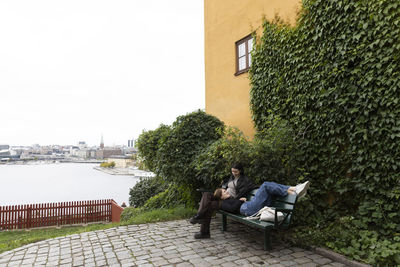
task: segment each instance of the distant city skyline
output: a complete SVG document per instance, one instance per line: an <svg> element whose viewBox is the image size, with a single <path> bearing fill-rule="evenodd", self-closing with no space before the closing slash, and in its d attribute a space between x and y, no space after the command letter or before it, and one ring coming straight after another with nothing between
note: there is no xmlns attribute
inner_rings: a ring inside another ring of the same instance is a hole
<svg viewBox="0 0 400 267"><path fill-rule="evenodd" d="M99 145L103 133L105 145L127 145L129 140L137 138L143 130L152 130L163 124L170 124L179 116L205 107L204 76L204 12L202 0L175 0L121 1L91 0L80 1L24 0L19 1L5 0L0 2L0 102L2 113L0 124L0 144L17 145L74 145L83 140L89 145Z"/></svg>

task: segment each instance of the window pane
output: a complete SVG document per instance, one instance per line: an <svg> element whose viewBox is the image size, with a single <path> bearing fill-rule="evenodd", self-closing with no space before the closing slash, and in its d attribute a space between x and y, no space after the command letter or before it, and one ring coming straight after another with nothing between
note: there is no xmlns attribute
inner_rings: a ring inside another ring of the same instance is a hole
<svg viewBox="0 0 400 267"><path fill-rule="evenodd" d="M245 49L245 43L243 43L239 45L238 48L238 57L240 57L244 56L246 52Z"/></svg>
<svg viewBox="0 0 400 267"><path fill-rule="evenodd" d="M245 69L246 67L246 58L245 56L240 58L239 59L239 71Z"/></svg>
<svg viewBox="0 0 400 267"><path fill-rule="evenodd" d="M249 54L248 57L249 57L248 62L249 60L249 68L251 65L251 54Z"/></svg>
<svg viewBox="0 0 400 267"><path fill-rule="evenodd" d="M253 47L253 38L252 38L248 40L248 53L250 53L252 51Z"/></svg>

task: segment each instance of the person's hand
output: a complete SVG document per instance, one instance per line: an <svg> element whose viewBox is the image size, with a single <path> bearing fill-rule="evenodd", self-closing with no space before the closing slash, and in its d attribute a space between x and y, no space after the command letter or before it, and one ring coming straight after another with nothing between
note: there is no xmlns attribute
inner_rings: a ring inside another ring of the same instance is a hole
<svg viewBox="0 0 400 267"><path fill-rule="evenodd" d="M244 197L243 197L238 200L245 202L248 200Z"/></svg>

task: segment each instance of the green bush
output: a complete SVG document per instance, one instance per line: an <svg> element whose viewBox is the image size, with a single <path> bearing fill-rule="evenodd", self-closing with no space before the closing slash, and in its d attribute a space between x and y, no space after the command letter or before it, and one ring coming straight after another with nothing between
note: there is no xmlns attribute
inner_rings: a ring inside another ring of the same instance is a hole
<svg viewBox="0 0 400 267"><path fill-rule="evenodd" d="M181 205L189 207L193 207L196 205L193 202L191 194L191 189L187 188L188 187L179 186L175 184L169 184L168 188L164 191L148 199L144 205L143 208L147 210L165 208L172 208Z"/></svg>
<svg viewBox="0 0 400 267"><path fill-rule="evenodd" d="M114 168L115 166L115 162L102 162L100 165L100 167L107 168Z"/></svg>
<svg viewBox="0 0 400 267"><path fill-rule="evenodd" d="M394 266L400 263L398 257L400 257L400 236L394 236L390 238L380 236L378 232L369 230L363 230L359 231L353 223L354 217L346 216L348 217L342 217L333 222L315 226L306 226L294 228L286 237L291 237L299 243L296 245L314 245L327 247L339 253L360 261L364 261L375 266Z"/></svg>
<svg viewBox="0 0 400 267"><path fill-rule="evenodd" d="M142 179L138 182L131 188L129 193L130 197L129 198L129 202L130 206L135 207L140 207L144 205L148 199L162 192L168 188L168 185L164 182L162 178L155 176L157 177L146 178Z"/></svg>
<svg viewBox="0 0 400 267"><path fill-rule="evenodd" d="M221 138L224 125L219 119L200 110L183 116L179 116L172 125L171 130L168 135L164 136L163 140L158 151L158 161L156 173L163 177L167 180L181 185L185 185L194 188L201 186L201 183L196 179L195 172L192 162L200 151L204 149L213 142Z"/></svg>
<svg viewBox="0 0 400 267"><path fill-rule="evenodd" d="M139 152L139 156L140 162L144 163L146 169L150 170L155 172L158 165L158 159L157 154L160 146L162 142L163 136L168 135L171 129L170 126L164 125L160 125L157 129L148 131L143 131L136 141L135 144Z"/></svg>
<svg viewBox="0 0 400 267"><path fill-rule="evenodd" d="M134 207L125 208L121 215L121 224L138 224L155 222L175 220L188 218L194 215L196 212L195 210L181 206L169 209L160 209L146 210L146 211L141 208L132 208Z"/></svg>
<svg viewBox="0 0 400 267"><path fill-rule="evenodd" d="M293 160L297 161L296 165L309 172L312 183L311 197L319 210L326 210L325 214L330 213L333 217L354 214L358 220L360 229L374 229L387 236L400 231L400 171L400 129L398 121L400 114L400 40L400 3L396 0L364 1L339 0L333 1L313 0L304 2L303 11L295 28L278 23L264 22L264 33L254 52L250 74L252 87L251 92L251 105L256 125L259 130L268 129L268 118L277 117L286 120L297 134L296 144L298 145Z"/></svg>
<svg viewBox="0 0 400 267"><path fill-rule="evenodd" d="M224 136L211 144L201 151L196 157L193 162L195 168L197 180L201 180L205 188L215 188L220 186L222 180L230 176L231 168L231 164L235 162L239 162L243 164L246 173L250 160L250 156L251 144L238 129L232 128L226 128L224 132Z"/></svg>
<svg viewBox="0 0 400 267"><path fill-rule="evenodd" d="M355 216L354 225L358 231L378 232L382 240L391 239L400 233L400 160L400 126L399 122L400 108L400 2L396 0L359 1L345 0L327 1L321 0L305 0L296 28L279 23L264 22L264 34L257 44L252 56L252 64L250 72L251 86L251 106L256 127L260 131L268 129L271 118L280 118L288 122L296 137L295 141L296 147L289 159L294 169L308 171L312 186L308 195L313 205L300 207L308 216L302 216L303 223L316 224L346 215Z"/></svg>
<svg viewBox="0 0 400 267"><path fill-rule="evenodd" d="M223 179L230 175L230 167L233 162L241 162L245 169L245 174L259 184L265 181L273 181L285 184L296 184L304 178L305 171L302 172L294 167L290 156L294 148L293 137L291 130L286 123L280 120L274 120L268 129L258 133L253 140L248 141L240 131L234 128L227 128L224 133L224 137L216 141L199 153L194 162L197 178L203 181L206 187L211 188L218 187Z"/></svg>

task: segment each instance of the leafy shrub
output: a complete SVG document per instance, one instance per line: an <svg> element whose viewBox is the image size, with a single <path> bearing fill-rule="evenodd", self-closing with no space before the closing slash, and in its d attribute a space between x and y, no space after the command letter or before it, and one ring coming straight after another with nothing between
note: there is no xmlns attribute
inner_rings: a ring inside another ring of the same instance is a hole
<svg viewBox="0 0 400 267"><path fill-rule="evenodd" d="M306 213L312 215L304 219L311 223L319 223L321 218L331 220L339 216L355 215L354 225L361 231L375 231L387 239L400 232L400 160L400 129L398 119L400 115L400 41L400 2L396 0L363 1L341 0L333 1L309 0L304 2L297 26L293 28L279 22L275 23L265 22L263 35L253 54L250 73L251 85L251 106L256 127L260 131L268 129L271 118L280 118L288 122L296 135L296 148L288 159L293 169L308 171L312 186L309 196L313 204Z"/></svg>
<svg viewBox="0 0 400 267"><path fill-rule="evenodd" d="M141 208L132 208L134 207L125 208L121 215L121 224L138 224L155 222L175 220L188 218L194 215L196 212L195 210L181 206L169 209L162 209L144 210Z"/></svg>
<svg viewBox="0 0 400 267"><path fill-rule="evenodd" d="M223 137L209 145L198 154L193 162L193 166L195 167L196 175L197 179L201 181L206 188L215 188L220 186L221 181L230 176L231 168L231 164L234 162L241 162L245 168L245 173L247 170L247 165L249 167L251 144L238 129L232 128L226 128Z"/></svg>
<svg viewBox="0 0 400 267"><path fill-rule="evenodd" d="M351 231L339 231L338 236L331 236L327 245L355 258L384 266L394 266L400 251L393 236L400 234L400 160L400 129L398 119L400 115L400 41L400 3L396 0L361 1L341 0L334 1L306 0L296 27L292 28L279 22L273 23L265 22L263 35L253 54L250 73L251 85L251 106L256 127L260 131L268 129L271 118L281 118L288 122L296 135L296 148L290 158L291 166L309 172L312 187L308 196L308 205L299 204L300 223L318 226L341 216L354 216Z"/></svg>
<svg viewBox="0 0 400 267"><path fill-rule="evenodd" d="M199 153L194 162L197 178L203 181L207 188L214 188L218 186L223 179L230 175L230 167L233 162L241 162L245 168L245 172L247 176L258 184L260 184L265 181L275 181L284 184L296 184L302 179L301 172L293 167L290 156L294 146L291 131L287 124L279 119L271 122L270 127L262 132L259 132L252 141L247 140L241 132L234 128L227 128L224 133L224 137L216 141Z"/></svg>
<svg viewBox="0 0 400 267"><path fill-rule="evenodd" d="M171 130L168 135L165 135L159 148L158 153L158 160L156 173L163 177L168 181L183 185L189 185L194 188L201 184L196 178L194 168L192 163L198 153L203 149L213 142L221 138L222 134L221 129L225 126L219 119L200 110L183 116L179 116L172 125Z"/></svg>
<svg viewBox="0 0 400 267"><path fill-rule="evenodd" d="M353 223L354 218L349 216L338 218L335 222L314 226L296 227L289 236L294 237L296 241L303 245L308 244L310 245L325 246L337 252L355 259L364 261L375 266L394 266L400 263L398 258L400 255L400 236L394 236L390 238L381 236L377 231L365 230L359 231Z"/></svg>
<svg viewBox="0 0 400 267"><path fill-rule="evenodd" d="M144 205L147 200L152 197L165 190L168 186L162 179L156 176L157 177L146 178L142 179L134 185L134 187L130 189L129 196L130 194L129 200L130 206L136 207L140 207Z"/></svg>
<svg viewBox="0 0 400 267"><path fill-rule="evenodd" d="M195 205L193 202L191 194L191 190L186 187L180 186L176 184L170 184L166 190L152 197L147 200L143 207L144 209L148 209L171 208L176 207L182 205L190 207L194 207Z"/></svg>
<svg viewBox="0 0 400 267"><path fill-rule="evenodd" d="M139 152L140 160L145 165L146 169L150 170L155 172L158 165L158 161L157 154L162 141L163 136L168 135L171 129L170 126L164 125L160 125L157 129L148 131L143 131L136 141L136 146Z"/></svg>
<svg viewBox="0 0 400 267"><path fill-rule="evenodd" d="M100 165L100 167L107 168L114 168L115 166L115 162L111 161L113 162L102 162Z"/></svg>

